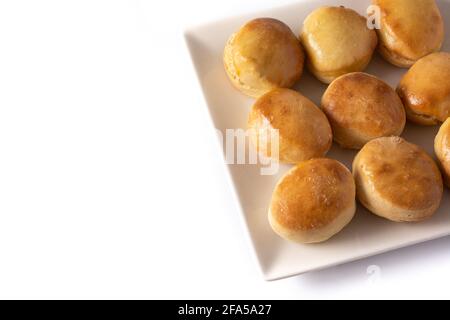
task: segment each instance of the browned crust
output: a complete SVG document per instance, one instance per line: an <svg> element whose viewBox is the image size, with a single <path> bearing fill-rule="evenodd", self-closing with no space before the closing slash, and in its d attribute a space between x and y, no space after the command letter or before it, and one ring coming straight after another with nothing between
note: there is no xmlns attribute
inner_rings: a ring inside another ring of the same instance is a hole
<svg viewBox="0 0 450 320"><path fill-rule="evenodd" d="M273 219L284 228L295 231L316 230L324 227L331 223L343 212L355 204L355 187L353 178L349 170L343 165L335 160L327 159L314 159L302 163L298 165L285 175L278 184L273 194L270 210Z"/></svg>
<svg viewBox="0 0 450 320"><path fill-rule="evenodd" d="M303 71L305 57L303 49L299 41L292 32L289 27L282 22L278 20L270 18L259 18L251 21L246 24L237 32L230 37L225 47L223 60L227 74L234 86L246 94L256 98L269 91L275 88L282 87L291 88L300 78Z"/></svg>
<svg viewBox="0 0 450 320"><path fill-rule="evenodd" d="M410 143L399 137L386 137L373 140L364 146L355 159L353 167L353 172L355 176L358 192L358 197L364 205L375 213L395 221L420 221L432 215L439 206L443 193L443 184L441 175L437 166L431 157L418 146ZM367 203L381 203L387 207L380 209L391 209L393 215L379 212ZM371 190L364 194L360 194L359 190ZM393 211L397 212L395 217Z"/></svg>
<svg viewBox="0 0 450 320"><path fill-rule="evenodd" d="M374 76L364 73L359 72L348 74L338 78L327 89L322 99L322 108L329 120L333 129L334 138L342 147L360 149L364 144L373 139L384 136L400 135L403 131L405 125L406 119L405 111L402 102L393 88L381 80Z"/></svg>
<svg viewBox="0 0 450 320"><path fill-rule="evenodd" d="M265 141L259 134L264 134L273 129L279 130L280 141L279 150L280 162L296 163L316 157L322 157L327 153L332 144L332 133L330 125L324 113L311 101L299 93L293 90L282 88L273 90L259 98L253 106L248 118L248 127L256 131L259 141ZM273 156L268 145L262 145L254 141L259 151L269 157Z"/></svg>
<svg viewBox="0 0 450 320"><path fill-rule="evenodd" d="M379 38L379 51L388 61L397 66L404 67L409 67L415 62L421 58L429 54L440 50L444 39L444 23L438 7L434 0L372 0L373 4L378 6L381 10L381 29L377 30Z"/></svg>
<svg viewBox="0 0 450 320"><path fill-rule="evenodd" d="M325 83L329 83L338 77L347 73L360 71L364 70L370 61L378 41L377 36L375 31L367 28L367 19L351 9L340 7L320 7L311 13L306 19L300 37L308 57L308 68L319 80Z"/></svg>
<svg viewBox="0 0 450 320"><path fill-rule="evenodd" d="M397 88L397 92L404 104L407 114L409 120L422 125L436 125L446 120L450 115L450 53L442 52L431 54L417 61L401 80Z"/></svg>

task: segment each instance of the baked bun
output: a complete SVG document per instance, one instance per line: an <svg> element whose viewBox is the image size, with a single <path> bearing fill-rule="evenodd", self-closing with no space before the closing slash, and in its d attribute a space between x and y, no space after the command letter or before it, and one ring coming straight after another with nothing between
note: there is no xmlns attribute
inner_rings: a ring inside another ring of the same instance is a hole
<svg viewBox="0 0 450 320"><path fill-rule="evenodd" d="M299 164L291 170L280 180L275 189L272 198L269 211L269 221L272 228L277 234L288 240L301 243L316 243L326 241L345 227L353 218L356 208L354 180L349 170L342 164L337 161L329 159L313 159Z"/></svg>
<svg viewBox="0 0 450 320"><path fill-rule="evenodd" d="M278 88L280 89L275 89L259 98L253 106L248 119L248 126L253 145L257 147L258 151L267 157L271 157L281 162L290 163L296 163L318 157L324 156L329 150L332 144L332 133L330 125L324 113L311 101L294 90ZM279 155L272 154L273 147L268 139L273 129L278 130L279 138Z"/></svg>
<svg viewBox="0 0 450 320"><path fill-rule="evenodd" d="M322 109L327 116L332 127L334 140L344 148L359 149L372 139L385 136L400 136L405 126L406 117L403 105L395 90L385 83L376 77L365 73L358 72L344 75L333 81L326 91L322 99Z"/></svg>
<svg viewBox="0 0 450 320"><path fill-rule="evenodd" d="M443 174L445 183L450 189L450 118L448 118L443 124L440 129L436 137L435 142L435 152L440 163L441 170Z"/></svg>
<svg viewBox="0 0 450 320"><path fill-rule="evenodd" d="M417 61L409 71L403 77L397 89L397 92L402 100L406 110L408 119L413 122L424 125L436 125L446 120L450 115L450 53L442 52L431 54Z"/></svg>
<svg viewBox="0 0 450 320"><path fill-rule="evenodd" d="M303 71L304 61L304 53L300 43L289 27L279 20L268 18L260 18L251 21L246 24L237 32L231 36L226 45L224 52L224 64L226 72L234 86L245 94L256 98L269 91L275 88L282 87L290 88L299 80Z"/></svg>
<svg viewBox="0 0 450 320"><path fill-rule="evenodd" d="M355 178L358 199L368 210L381 217L398 222L414 222L423 220L430 217L439 207L443 193L443 184L441 175L437 166L430 156L419 147L406 141L399 137L383 137L371 141L363 147L354 160L353 165L353 174Z"/></svg>
<svg viewBox="0 0 450 320"><path fill-rule="evenodd" d="M303 30L300 37L308 57L308 67L313 74L321 81L328 84L338 77L344 74L364 70L371 60L374 51L377 45L377 36L375 31L368 28L366 19L353 10L342 7L322 7L312 12L304 21Z"/></svg>
<svg viewBox="0 0 450 320"><path fill-rule="evenodd" d="M372 3L380 8L381 12L381 28L377 30L379 38L379 51L386 60L395 65L401 67L409 67L421 58L433 52L439 51L442 45L444 38L444 24L439 9L434 0L372 0Z"/></svg>

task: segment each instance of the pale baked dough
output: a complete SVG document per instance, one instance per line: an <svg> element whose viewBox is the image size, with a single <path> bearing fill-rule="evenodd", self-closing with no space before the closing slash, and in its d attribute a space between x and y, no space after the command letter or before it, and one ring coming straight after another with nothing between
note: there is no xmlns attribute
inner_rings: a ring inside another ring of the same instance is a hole
<svg viewBox="0 0 450 320"><path fill-rule="evenodd" d="M269 210L269 221L272 228L278 235L288 240L301 243L316 243L325 241L342 230L352 219L356 211L355 186L353 178L349 170L342 164L335 160L324 159L313 159L299 164L288 172L279 182L274 190Z"/></svg>
<svg viewBox="0 0 450 320"><path fill-rule="evenodd" d="M366 19L353 10L342 7L322 7L312 12L305 20L300 38L307 54L308 58L307 64L310 71L321 81L328 84L338 77L347 73L360 71L364 70L371 60L374 51L377 45L377 36L375 31L368 28Z"/></svg>
<svg viewBox="0 0 450 320"><path fill-rule="evenodd" d="M400 82L397 91L402 100L406 110L408 119L413 122L424 125L436 125L446 120L450 115L450 53L442 52L431 54L419 60L413 66L404 76Z"/></svg>
<svg viewBox="0 0 450 320"><path fill-rule="evenodd" d="M445 184L450 188L450 118L448 118L442 125L435 139L435 152L439 161Z"/></svg>
<svg viewBox="0 0 450 320"><path fill-rule="evenodd" d="M278 130L279 136L279 159L274 159L287 163L296 163L318 157L324 156L329 150L332 144L332 133L330 125L324 113L311 101L299 93L293 90L292 89L275 89L259 98L253 106L248 119L248 125L249 131L255 133L250 136L253 144L259 152L268 157L276 158L276 154L272 154L272 145L267 137L270 137L271 130Z"/></svg>
<svg viewBox="0 0 450 320"><path fill-rule="evenodd" d="M441 174L436 164L430 156L419 147L406 141L399 137L384 137L373 140L364 146L353 161L353 174L355 178L358 199L368 210L377 215L396 222L414 222L423 220L433 215L440 205L443 193L443 184Z"/></svg>
<svg viewBox="0 0 450 320"><path fill-rule="evenodd" d="M434 0L372 0L372 3L380 8L381 12L381 29L377 30L379 38L379 51L386 60L395 65L401 67L409 67L421 58L433 52L439 51L442 45L444 38L444 24L439 9Z"/></svg>
<svg viewBox="0 0 450 320"><path fill-rule="evenodd" d="M230 37L225 47L223 60L226 72L231 81L235 87L245 94L256 98L269 91L275 88L281 87L290 88L299 80L302 75L305 57L303 49L299 41L287 25L278 20L270 18L260 18L251 21L246 24L237 32Z"/></svg>
<svg viewBox="0 0 450 320"><path fill-rule="evenodd" d="M405 111L402 102L396 92L386 83L374 76L364 73L358 72L344 75L333 81L326 91L322 99L322 108L329 120L332 127L334 140L344 148L359 149L372 139L385 136L400 136L405 126L406 118Z"/></svg>

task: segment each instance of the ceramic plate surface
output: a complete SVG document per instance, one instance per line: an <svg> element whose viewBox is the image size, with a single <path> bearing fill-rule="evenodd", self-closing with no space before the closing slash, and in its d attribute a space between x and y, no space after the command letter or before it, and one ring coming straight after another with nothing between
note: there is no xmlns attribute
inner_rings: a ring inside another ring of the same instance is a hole
<svg viewBox="0 0 450 320"><path fill-rule="evenodd" d="M444 192L444 199L439 210L430 220L418 224L395 223L384 220L369 213L360 204L353 221L340 233L326 243L313 245L301 245L288 242L278 237L271 229L267 220L267 210L273 189L279 179L291 166L281 166L278 174L273 176L264 176L260 174L260 165L228 165L236 196L259 263L265 279L274 280L340 264L426 241L450 235L450 193L448 189ZM273 17L285 22L298 35L305 17L314 9L323 5L343 5L353 9L364 15L371 2L358 0L338 1L307 0L286 6L220 21L192 29L186 32L186 39L214 127L225 133L226 129L246 128L247 117L254 100L243 95L231 85L224 71L222 60L223 49L228 37L247 21L259 17ZM366 71L379 77L395 88L406 70L395 67L386 62L376 54ZM422 127L408 124L402 137L423 147L433 157L433 142L439 127ZM294 88L319 105L326 87L306 71L301 80ZM450 51L450 0L438 1L446 26L446 38L443 51ZM335 145L327 156L336 159L350 167L356 152L344 150ZM210 135L216 134L211 130Z"/></svg>

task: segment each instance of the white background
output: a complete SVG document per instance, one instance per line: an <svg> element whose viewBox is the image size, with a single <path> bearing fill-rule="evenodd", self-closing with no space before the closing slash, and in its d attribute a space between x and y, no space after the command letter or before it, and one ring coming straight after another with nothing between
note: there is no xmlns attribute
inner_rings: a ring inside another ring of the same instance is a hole
<svg viewBox="0 0 450 320"><path fill-rule="evenodd" d="M350 298L450 298L450 237L330 269L276 282L264 282L251 253L217 146L183 39L183 28L236 14L254 11L291 2L287 0L174 1L116 0L0 0L0 298L253 298L257 299ZM367 269L380 271L371 276Z"/></svg>

